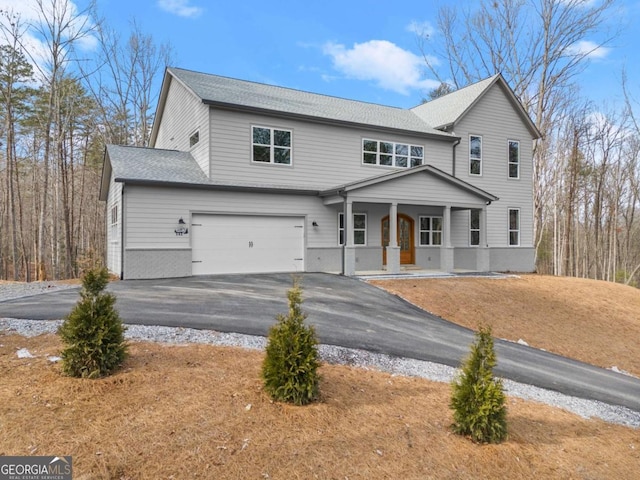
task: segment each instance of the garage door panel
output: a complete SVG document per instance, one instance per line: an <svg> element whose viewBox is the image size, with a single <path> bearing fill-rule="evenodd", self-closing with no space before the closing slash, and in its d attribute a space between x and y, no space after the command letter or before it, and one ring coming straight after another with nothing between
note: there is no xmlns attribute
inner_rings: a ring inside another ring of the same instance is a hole
<svg viewBox="0 0 640 480"><path fill-rule="evenodd" d="M193 274L281 272L304 271L304 219L299 217L243 216L220 215L194 215L192 221L192 234Z"/></svg>

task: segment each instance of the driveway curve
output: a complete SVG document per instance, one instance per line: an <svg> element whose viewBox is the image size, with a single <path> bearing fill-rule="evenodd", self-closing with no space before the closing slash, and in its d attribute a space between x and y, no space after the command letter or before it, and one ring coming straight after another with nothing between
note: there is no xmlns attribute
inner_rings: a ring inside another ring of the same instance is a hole
<svg viewBox="0 0 640 480"><path fill-rule="evenodd" d="M304 308L310 324L315 326L321 343L330 344L434 362L457 367L468 354L473 332L424 311L398 297L360 280L331 274L307 273L298 275L303 288ZM176 279L130 280L110 283L109 288L117 297L117 307L124 322L131 324L175 326L265 336L278 313L287 313L286 293L294 281L290 274L202 276ZM640 380L519 344L496 340L497 365L496 374L505 378L574 396L626 407L640 412ZM36 319L61 319L67 314L78 299L78 289L70 289L0 302L0 317Z"/></svg>

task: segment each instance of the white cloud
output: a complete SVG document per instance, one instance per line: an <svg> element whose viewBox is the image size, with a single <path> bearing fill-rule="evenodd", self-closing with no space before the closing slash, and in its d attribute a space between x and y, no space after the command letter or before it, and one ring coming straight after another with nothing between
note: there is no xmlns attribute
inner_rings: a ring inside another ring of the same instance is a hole
<svg viewBox="0 0 640 480"><path fill-rule="evenodd" d="M367 42L354 44L353 48L347 49L344 45L331 42L325 44L322 52L332 58L334 68L350 78L373 81L379 86L385 89L408 95L411 89L430 89L435 88L439 85L438 81L423 78L422 72L424 63L422 58L409 51L403 49L388 41L382 40L372 40Z"/></svg>
<svg viewBox="0 0 640 480"><path fill-rule="evenodd" d="M11 12L17 14L19 14L22 22L33 21L38 19L38 10L35 2L31 0L3 0L3 4L0 8L3 12Z"/></svg>
<svg viewBox="0 0 640 480"><path fill-rule="evenodd" d="M76 36L74 43L77 49L83 51L90 51L95 49L97 45L97 40L93 35L85 33L94 26L89 16L81 12L74 1L60 2L43 1L41 9L35 0L3 0L3 4L0 8L1 11L19 16L20 28L22 35L21 42L28 56L36 71L46 71L51 54L39 28L46 31L47 27L42 24L44 18L51 19L55 17L61 19L55 23L65 25L64 37L60 40L65 41ZM10 21L3 14L0 18L1 24ZM0 38L0 41L6 41L6 38Z"/></svg>
<svg viewBox="0 0 640 480"><path fill-rule="evenodd" d="M611 49L606 47L599 46L594 42L586 40L582 40L570 46L568 50L571 55L587 56L588 58L595 59L603 59L609 55Z"/></svg>
<svg viewBox="0 0 640 480"><path fill-rule="evenodd" d="M158 0L158 5L161 9L165 11L182 17L193 18L197 17L203 13L203 8L195 6L190 5L189 2L191 0Z"/></svg>
<svg viewBox="0 0 640 480"><path fill-rule="evenodd" d="M407 31L414 33L419 36L427 38L433 36L435 32L434 28L429 21L424 21L420 22L413 20L406 28Z"/></svg>

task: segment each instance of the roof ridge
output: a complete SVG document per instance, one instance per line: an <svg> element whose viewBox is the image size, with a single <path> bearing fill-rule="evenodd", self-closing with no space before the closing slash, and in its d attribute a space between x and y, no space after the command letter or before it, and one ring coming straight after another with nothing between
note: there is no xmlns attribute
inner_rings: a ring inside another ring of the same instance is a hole
<svg viewBox="0 0 640 480"><path fill-rule="evenodd" d="M269 83L243 79L222 75L214 74L188 69L177 67L167 67L168 70L178 70L208 77L215 77L232 81L241 82L267 87L281 89L294 92L301 93L349 102L388 108L401 111L410 111L411 109L385 104L353 99L330 94L314 92L297 88Z"/></svg>
<svg viewBox="0 0 640 480"><path fill-rule="evenodd" d="M493 75L476 81L466 85L453 91L441 96L420 104L410 108L411 111L420 107L424 105L427 105L440 100L446 100L447 97L463 92L468 89L475 87L479 84L484 82L491 83L498 77L503 76L500 72Z"/></svg>

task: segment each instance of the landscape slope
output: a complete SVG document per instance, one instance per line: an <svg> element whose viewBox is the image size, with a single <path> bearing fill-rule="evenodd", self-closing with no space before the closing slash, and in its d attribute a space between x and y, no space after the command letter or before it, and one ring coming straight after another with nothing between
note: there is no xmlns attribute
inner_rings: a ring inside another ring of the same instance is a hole
<svg viewBox="0 0 640 480"><path fill-rule="evenodd" d="M449 385L342 366L322 366L321 402L304 408L272 403L261 387L260 370L263 352L203 345L170 345L139 342L131 344L131 355L119 373L99 380L79 380L61 376L59 365L49 360L61 347L58 337L50 335L28 338L0 331L0 455L73 455L75 480L100 479L194 478L267 479L440 479L513 478L640 479L640 443L638 430L586 419L555 408L513 398L508 399L509 440L501 445L477 445L450 432ZM588 298L593 311L609 309L609 322L627 316L628 336L638 339L638 291L601 283L533 276L500 280L473 279L425 280L384 284L398 292L408 289L425 301L427 293L439 298L449 295L451 315L487 320L498 312L512 331L496 322L491 322L498 335L538 343L538 337L516 327L529 318L550 318L561 326L542 335L553 351L568 348L560 339L584 342L581 352L596 350L596 335L582 335L555 311L573 312L568 305ZM609 337L607 364L623 365L624 350L634 344L626 339L617 347L618 338ZM27 349L34 358L19 358L18 350ZM437 310L430 302L427 309Z"/></svg>

